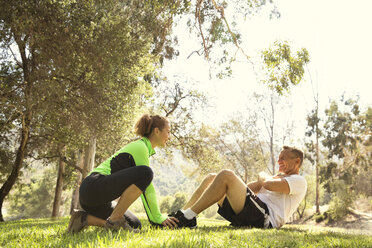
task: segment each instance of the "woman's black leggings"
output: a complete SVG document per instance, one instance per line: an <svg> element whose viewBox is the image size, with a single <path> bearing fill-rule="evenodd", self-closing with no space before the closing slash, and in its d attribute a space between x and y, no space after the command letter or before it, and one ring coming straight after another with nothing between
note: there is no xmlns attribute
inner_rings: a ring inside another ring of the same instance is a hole
<svg viewBox="0 0 372 248"><path fill-rule="evenodd" d="M151 168L147 166L134 166L129 168L123 169L109 175L104 175L97 173L93 173L84 179L80 186L80 198L79 198L81 206L87 213L102 219L107 219L111 214L115 206L115 205L112 201L120 197L125 190L132 184L136 185L140 190L145 191L145 190L151 182L153 178L153 173ZM135 228L141 227L141 224L137 217L129 211L126 211L125 217L130 225Z"/></svg>

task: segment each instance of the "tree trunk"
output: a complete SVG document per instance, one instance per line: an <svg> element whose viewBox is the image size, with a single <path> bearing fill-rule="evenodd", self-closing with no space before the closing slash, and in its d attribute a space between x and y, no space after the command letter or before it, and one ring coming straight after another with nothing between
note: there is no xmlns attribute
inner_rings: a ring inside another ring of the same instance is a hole
<svg viewBox="0 0 372 248"><path fill-rule="evenodd" d="M272 174L275 175L275 165L274 150L273 137L270 137L270 152L272 167Z"/></svg>
<svg viewBox="0 0 372 248"><path fill-rule="evenodd" d="M21 142L20 147L19 147L17 152L15 161L10 175L7 179L3 185L0 190L0 222L4 221L2 213L2 208L5 198L8 194L18 178L20 169L21 169L25 154L26 154L26 150L29 138L29 121L23 121L25 124L22 128Z"/></svg>
<svg viewBox="0 0 372 248"><path fill-rule="evenodd" d="M318 119L318 101L317 103L317 111L316 115L317 119L316 128L316 204L316 213L320 214L319 201L319 136Z"/></svg>
<svg viewBox="0 0 372 248"><path fill-rule="evenodd" d="M81 209L81 207L79 203L79 190L82 179L82 173L79 171L77 171L77 172L74 189L73 191L71 203L70 214L71 214L74 209ZM78 167L83 168L84 160L83 156L81 151L79 149L78 154Z"/></svg>
<svg viewBox="0 0 372 248"><path fill-rule="evenodd" d="M94 163L96 150L96 138L92 136L89 141L89 143L85 150L84 158L84 162L83 173L82 178L84 179L93 168L94 167Z"/></svg>
<svg viewBox="0 0 372 248"><path fill-rule="evenodd" d="M2 212L2 208L4 201L6 197L9 193L16 181L19 175L19 172L22 166L23 162L25 156L27 151L27 146L29 141L31 118L32 120L32 83L30 79L29 71L28 66L26 54L25 44L16 36L16 42L18 45L21 54L24 80L24 86L25 109L22 114L22 118L21 120L22 124L21 135L21 139L19 147L16 154L16 158L12 168L11 174L7 179L3 185L0 190L0 222L3 222L4 220Z"/></svg>
<svg viewBox="0 0 372 248"><path fill-rule="evenodd" d="M96 139L93 135L89 140L89 144L85 147L84 152L84 157L82 157L80 150L79 152L78 159L79 163L78 166L83 169L81 174L79 171L75 182L75 188L72 195L72 199L71 204L70 213L72 213L73 209L80 209L81 207L79 203L79 188L82 181L89 173L93 168L94 167L94 163L96 150Z"/></svg>
<svg viewBox="0 0 372 248"><path fill-rule="evenodd" d="M274 149L274 132L275 116L275 112L274 103L273 94L271 97L271 119L272 117L270 124L270 148L271 160L273 171L273 175L275 175L275 168L276 162L275 164Z"/></svg>
<svg viewBox="0 0 372 248"><path fill-rule="evenodd" d="M63 189L64 180L65 168L65 163L61 160L63 159L59 159L58 174L54 200L52 214L51 218L59 217L60 215L60 208L62 195Z"/></svg>

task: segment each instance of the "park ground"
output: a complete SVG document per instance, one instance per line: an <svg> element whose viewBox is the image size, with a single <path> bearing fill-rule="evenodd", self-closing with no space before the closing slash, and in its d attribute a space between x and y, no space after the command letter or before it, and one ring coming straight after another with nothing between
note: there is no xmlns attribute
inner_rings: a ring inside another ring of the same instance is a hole
<svg viewBox="0 0 372 248"><path fill-rule="evenodd" d="M355 232L364 233L372 236L372 213L361 212L357 210L352 210L352 212L340 220L331 222L324 221L317 223L314 218L311 218L292 222L293 224L302 225L312 226L320 228L323 227L334 228L338 228L346 230L350 232Z"/></svg>
<svg viewBox="0 0 372 248"><path fill-rule="evenodd" d="M73 235L66 233L69 217L64 217L53 220L49 219L30 219L0 223L0 247L115 247L228 247L318 247L372 247L372 233L359 229L348 229L305 224L288 224L279 229L271 229L267 230L243 228L231 228L226 221L202 218L198 218L198 228L194 230L187 229L169 230L155 229L151 228L146 220L141 218L143 225L142 231L136 234L126 231L113 232L96 227L90 227L77 234Z"/></svg>
<svg viewBox="0 0 372 248"><path fill-rule="evenodd" d="M291 222L291 224L303 225L312 226L318 228L324 227L336 229L337 228L350 232L358 233L362 233L372 235L372 205L370 199L359 199L355 201L353 208L349 208L349 213L342 218L336 221L326 221L328 220L317 222L314 217L315 209L311 210L307 212L307 216L299 220ZM321 214L328 210L328 206L321 206L320 208Z"/></svg>

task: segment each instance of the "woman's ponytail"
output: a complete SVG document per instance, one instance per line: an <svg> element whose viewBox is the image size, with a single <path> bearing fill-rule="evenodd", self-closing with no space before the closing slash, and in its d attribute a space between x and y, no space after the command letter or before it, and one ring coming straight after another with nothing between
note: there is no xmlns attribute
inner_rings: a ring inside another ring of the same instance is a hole
<svg viewBox="0 0 372 248"><path fill-rule="evenodd" d="M138 135L142 137L149 137L149 136L152 132L154 128L159 128L157 129L162 130L167 123L168 125L168 120L164 117L158 115L154 115L144 114L137 122L135 126L134 132Z"/></svg>

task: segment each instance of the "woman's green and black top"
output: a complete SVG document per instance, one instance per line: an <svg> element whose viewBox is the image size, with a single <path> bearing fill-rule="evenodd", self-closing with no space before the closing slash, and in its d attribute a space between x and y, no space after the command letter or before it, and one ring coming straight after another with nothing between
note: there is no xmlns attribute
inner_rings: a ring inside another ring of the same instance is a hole
<svg viewBox="0 0 372 248"><path fill-rule="evenodd" d="M105 175L109 175L113 173L118 170L124 169L133 166L138 166L142 165L149 166L149 157L156 153L155 152L148 138L144 137L128 144L115 153L115 154L91 171ZM162 215L159 208L156 194L155 189L152 183L146 188L141 197L145 210L150 221L157 224L161 224L161 223L168 218ZM128 155L134 163L128 165L128 163L119 163L124 159L128 160Z"/></svg>

